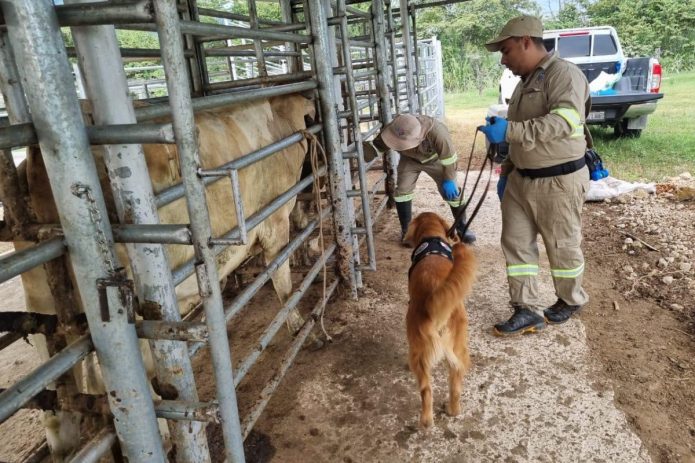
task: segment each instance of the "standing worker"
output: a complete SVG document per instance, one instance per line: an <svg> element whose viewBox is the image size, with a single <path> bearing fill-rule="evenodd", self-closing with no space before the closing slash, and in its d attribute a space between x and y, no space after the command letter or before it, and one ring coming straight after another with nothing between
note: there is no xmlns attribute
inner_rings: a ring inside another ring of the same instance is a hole
<svg viewBox="0 0 695 463"><path fill-rule="evenodd" d="M456 183L457 163L457 155L446 126L434 118L422 115L399 114L381 132L372 143L377 152L383 152L389 149L397 151L401 154L397 170L397 182L395 196L396 207L401 229L401 241L405 235L412 216L412 203L417 180L421 172L427 173L436 183L440 194L449 205L454 218L458 216L459 208L465 203L464 199L459 200L459 190ZM462 242L469 244L477 239L472 232L464 230L466 220L465 213L455 229ZM371 152L368 143L365 152Z"/></svg>
<svg viewBox="0 0 695 463"><path fill-rule="evenodd" d="M589 88L587 80L579 68L545 49L543 42L543 28L540 20L532 16L522 16L510 20L495 39L485 45L490 52L501 51L501 63L521 78L509 102L508 118L489 118L486 126L480 127L491 143L508 142L510 155L503 163L497 190L501 201L502 227L501 245L506 259L510 297L514 313L509 320L495 325L493 333L502 336L533 332L544 328L546 323L555 324L564 323L588 302L588 296L582 287L584 260L581 248L581 214L584 197L589 185L589 174L584 158L587 145L584 130L584 122L590 106ZM537 244L538 233L543 238L549 259L557 300L552 306L543 310L539 305L538 282L539 256Z"/></svg>

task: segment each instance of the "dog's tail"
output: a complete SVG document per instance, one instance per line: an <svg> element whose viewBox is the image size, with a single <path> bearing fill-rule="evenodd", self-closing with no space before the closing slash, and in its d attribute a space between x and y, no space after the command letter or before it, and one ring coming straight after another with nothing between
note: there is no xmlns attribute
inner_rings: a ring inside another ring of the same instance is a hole
<svg viewBox="0 0 695 463"><path fill-rule="evenodd" d="M470 292L475 279L476 259L474 254L471 248L461 243L457 243L453 248L453 266L448 276L430 295L426 301L426 307L429 314L434 320L443 321L448 320L454 309Z"/></svg>

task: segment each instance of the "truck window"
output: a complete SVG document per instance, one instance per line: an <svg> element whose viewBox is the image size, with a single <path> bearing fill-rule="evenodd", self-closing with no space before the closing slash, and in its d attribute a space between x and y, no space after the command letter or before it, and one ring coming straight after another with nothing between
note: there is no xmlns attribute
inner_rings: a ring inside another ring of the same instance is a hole
<svg viewBox="0 0 695 463"><path fill-rule="evenodd" d="M590 35L584 35L580 36L558 37L558 51L560 56L564 58L581 57L590 56L591 47L590 46Z"/></svg>
<svg viewBox="0 0 695 463"><path fill-rule="evenodd" d="M613 55L617 53L617 47L614 38L610 35L594 35L594 49L593 56Z"/></svg>
<svg viewBox="0 0 695 463"><path fill-rule="evenodd" d="M547 39L544 39L543 42L545 47L548 52L552 52L555 48L555 38L551 38Z"/></svg>

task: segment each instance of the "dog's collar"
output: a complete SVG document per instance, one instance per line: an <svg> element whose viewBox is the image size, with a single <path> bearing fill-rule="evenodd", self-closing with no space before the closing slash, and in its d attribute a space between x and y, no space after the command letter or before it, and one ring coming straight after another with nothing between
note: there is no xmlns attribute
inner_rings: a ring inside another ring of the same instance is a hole
<svg viewBox="0 0 695 463"><path fill-rule="evenodd" d="M409 270L409 276L416 264L425 257L432 254L441 256L453 261L452 250L449 244L443 239L439 237L425 237L414 250L411 256L411 266Z"/></svg>

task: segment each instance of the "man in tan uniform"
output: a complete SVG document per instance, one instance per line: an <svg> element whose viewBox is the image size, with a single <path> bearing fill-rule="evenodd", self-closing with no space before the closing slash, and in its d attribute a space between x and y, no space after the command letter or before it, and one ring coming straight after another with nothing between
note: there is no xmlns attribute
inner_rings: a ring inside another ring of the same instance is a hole
<svg viewBox="0 0 695 463"><path fill-rule="evenodd" d="M536 331L545 327L546 322L553 324L565 322L588 302L588 296L582 287L584 261L581 246L581 210L590 178L584 159L586 144L583 125L590 103L588 83L580 68L545 50L542 39L542 25L539 19L531 16L523 16L509 20L498 37L485 45L488 50L502 52L501 63L522 78L510 100L507 118L489 118L487 125L481 128L491 143L509 142L509 156L503 164L498 188L501 204L503 225L501 243L506 259L510 296L514 314L508 321L495 325L494 333L502 336ZM544 310L539 306L538 282L539 256L537 244L538 233L543 238L549 259L557 300L555 304Z"/></svg>
<svg viewBox="0 0 695 463"><path fill-rule="evenodd" d="M453 216L457 216L459 209L464 201L459 199L459 190L456 184L457 155L446 126L432 117L421 115L402 114L396 116L391 123L387 125L372 143L378 152L383 152L390 148L401 154L397 170L397 184L394 198L401 227L401 240L405 234L412 215L412 204L417 180L421 172L427 173L436 183L440 193L451 209ZM457 226L458 235L462 242L471 244L477 239L471 231L464 231L465 215Z"/></svg>

